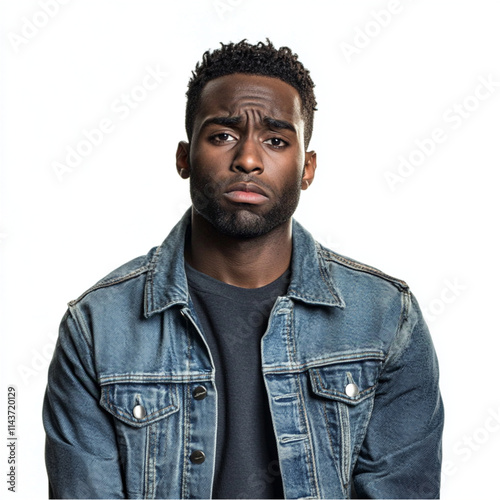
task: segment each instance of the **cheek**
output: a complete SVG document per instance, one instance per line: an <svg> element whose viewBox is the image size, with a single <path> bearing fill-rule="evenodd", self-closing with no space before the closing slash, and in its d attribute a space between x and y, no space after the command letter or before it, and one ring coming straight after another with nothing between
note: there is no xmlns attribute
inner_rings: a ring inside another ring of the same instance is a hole
<svg viewBox="0 0 500 500"><path fill-rule="evenodd" d="M298 165L297 164L294 168L282 169L278 175L276 175L274 182L275 187L280 194L295 192L301 189L302 183L302 179L303 167Z"/></svg>
<svg viewBox="0 0 500 500"><path fill-rule="evenodd" d="M283 155L275 164L275 166L278 177L288 184L294 183L296 179L301 179L303 174L304 168L305 155L300 151L294 151L287 155Z"/></svg>
<svg viewBox="0 0 500 500"><path fill-rule="evenodd" d="M192 168L205 171L206 174L212 174L224 166L224 155L219 151L214 151L214 148L206 147L198 147L191 150L190 161Z"/></svg>

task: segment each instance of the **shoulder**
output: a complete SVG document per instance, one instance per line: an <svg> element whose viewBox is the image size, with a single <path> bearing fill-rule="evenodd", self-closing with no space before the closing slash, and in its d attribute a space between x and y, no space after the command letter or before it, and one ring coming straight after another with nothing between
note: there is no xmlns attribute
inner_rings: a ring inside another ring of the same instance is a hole
<svg viewBox="0 0 500 500"><path fill-rule="evenodd" d="M337 253L317 243L317 247L329 276L344 304L344 313L351 325L356 325L355 330L358 337L363 335L366 330L366 324L371 326L366 338L371 341L373 332L378 332L377 336L384 340L384 351L388 353L396 340L395 351L400 353L410 340L410 333L415 325L421 321L422 317L417 303L407 283L374 267Z"/></svg>
<svg viewBox="0 0 500 500"><path fill-rule="evenodd" d="M343 278L347 279L355 277L359 280L364 280L374 284L382 285L387 284L395 288L400 292L409 292L409 285L403 280L387 274L379 269L333 251L316 242L318 252L324 261L328 264L332 271L339 279Z"/></svg>
<svg viewBox="0 0 500 500"><path fill-rule="evenodd" d="M92 295L96 292L103 289L113 288L137 279L143 278L144 280L146 273L151 269L151 264L159 247L153 247L147 254L137 257L118 267L82 293L79 297L73 300L68 303L69 306L74 306L90 295Z"/></svg>

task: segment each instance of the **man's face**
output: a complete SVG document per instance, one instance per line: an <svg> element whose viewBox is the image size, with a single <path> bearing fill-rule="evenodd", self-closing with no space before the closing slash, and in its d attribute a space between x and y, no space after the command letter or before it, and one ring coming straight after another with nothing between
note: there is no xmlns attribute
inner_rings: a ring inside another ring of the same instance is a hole
<svg viewBox="0 0 500 500"><path fill-rule="evenodd" d="M190 176L190 189L194 209L221 233L238 238L253 238L267 233L289 220L297 207L301 189L307 188L314 174L315 162L315 153L306 153L304 146L304 123L301 111L301 102L298 92L288 84L276 78L242 74L232 74L209 81L202 92L199 110L194 120L193 135L188 150L187 168Z"/></svg>

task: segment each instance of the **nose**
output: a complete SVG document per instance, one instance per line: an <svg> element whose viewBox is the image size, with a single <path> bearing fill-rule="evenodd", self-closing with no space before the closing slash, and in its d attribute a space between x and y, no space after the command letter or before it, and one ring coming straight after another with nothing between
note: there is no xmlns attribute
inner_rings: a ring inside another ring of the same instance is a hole
<svg viewBox="0 0 500 500"><path fill-rule="evenodd" d="M231 170L237 172L260 174L264 169L262 157L261 158L260 146L257 140L250 137L243 137L241 139L231 166Z"/></svg>

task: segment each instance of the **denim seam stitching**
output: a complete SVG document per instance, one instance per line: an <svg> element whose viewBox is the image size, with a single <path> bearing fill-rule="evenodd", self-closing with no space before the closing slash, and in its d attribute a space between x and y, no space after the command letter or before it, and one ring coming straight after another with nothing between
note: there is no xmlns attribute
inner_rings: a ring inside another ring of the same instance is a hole
<svg viewBox="0 0 500 500"><path fill-rule="evenodd" d="M182 498L187 498L187 479L189 467L188 458L189 452L188 445L189 447L190 425L190 406L187 402L189 396L187 395L188 391L187 385L185 388L185 398L186 402L184 406L184 469L182 477L182 483L181 487L182 491ZM187 327L187 361L188 371L190 370L191 364L191 346L190 325L187 318L184 316Z"/></svg>
<svg viewBox="0 0 500 500"><path fill-rule="evenodd" d="M174 375L139 374L124 374L108 376L99 378L98 381L102 386L108 385L114 383L149 383L153 382L162 383L175 383L192 382L211 381L211 376L208 372L206 375L198 374Z"/></svg>
<svg viewBox="0 0 500 500"><path fill-rule="evenodd" d="M409 304L411 295L409 290L402 292L401 300L402 304L398 324L395 333L389 346L385 358L382 368L379 374L379 378L386 368L392 349L397 338L402 329L405 322L408 318L409 310Z"/></svg>
<svg viewBox="0 0 500 500"><path fill-rule="evenodd" d="M154 300L154 274L157 262L161 251L161 246L158 246L154 253L148 266L148 272L146 277L147 285L146 283L147 289L147 294L151 303L151 307L154 311L155 307ZM145 299L146 301L146 296Z"/></svg>
<svg viewBox="0 0 500 500"><path fill-rule="evenodd" d="M141 420L137 419L131 419L128 414L112 403L111 404L111 408L115 410L117 415L122 417L127 420L136 424L149 424L154 422L157 418L159 416L163 417L171 414L170 409L172 408L176 408L176 404L171 404L154 412L149 414L147 418Z"/></svg>
<svg viewBox="0 0 500 500"><path fill-rule="evenodd" d="M363 264L357 262L353 260L339 255L329 250L323 248L322 251L326 254L325 259L328 261L332 261L351 268L357 270L379 277L394 284L399 285L398 289L399 288L404 290L409 288L406 282L400 279L396 278L381 271L373 267Z"/></svg>
<svg viewBox="0 0 500 500"><path fill-rule="evenodd" d="M293 363L296 359L296 350L295 339L293 329L293 325L294 309L292 304L287 321L287 333L288 343L287 341L288 346L289 362ZM290 350L291 347L291 352Z"/></svg>
<svg viewBox="0 0 500 500"><path fill-rule="evenodd" d="M155 423L148 427L147 431L148 439L148 447L147 468L148 472L146 477L148 482L147 489L146 498L154 498L155 494L155 445L157 433L157 424Z"/></svg>
<svg viewBox="0 0 500 500"><path fill-rule="evenodd" d="M376 384L360 392L359 395L354 398L350 398L345 396L339 391L334 389L332 390L327 389L324 384L316 369L311 369L310 371L312 376L321 389L321 393L330 395L341 400L345 402L352 403L358 403L362 401L372 394L375 390Z"/></svg>
<svg viewBox="0 0 500 500"><path fill-rule="evenodd" d="M326 401L323 401L323 411L325 420L326 428L332 454L334 465L340 478L342 477L336 460L335 461L336 452L332 435L331 434L330 427L330 423L327 410Z"/></svg>
<svg viewBox="0 0 500 500"><path fill-rule="evenodd" d="M171 305L174 304L178 304L183 301L178 300L180 299L176 299L161 305L163 306L159 306L156 308L152 309L149 311L148 312L149 315L164 311L167 308Z"/></svg>
<svg viewBox="0 0 500 500"><path fill-rule="evenodd" d="M361 427L363 430L363 434L358 433L358 438L353 449L352 458L351 469L349 473L351 481L351 476L354 471L354 468L358 459L366 434L366 433L373 410L374 402L374 398L369 400L370 404L369 412L367 411L365 416L361 423L362 423ZM375 385L375 389L378 384L378 381Z"/></svg>
<svg viewBox="0 0 500 500"><path fill-rule="evenodd" d="M93 345L91 339L91 334L84 320L79 311L76 307L71 307L71 305L68 309L70 314L75 321L86 344L89 350L89 352L92 353ZM94 357L90 354L90 357L93 358ZM96 368L93 366L94 370Z"/></svg>
<svg viewBox="0 0 500 500"><path fill-rule="evenodd" d="M318 298L317 296L312 296L305 294L299 292L293 288L289 288L287 292L287 296L295 297L315 304L332 306L336 306L339 304L336 302L323 300ZM335 295L335 298L339 299L337 295Z"/></svg>
<svg viewBox="0 0 500 500"><path fill-rule="evenodd" d="M335 364L341 364L353 361L357 361L371 359L376 359L380 361L385 361L387 357L386 354L379 351L366 351L357 355L344 358L338 357L320 359L315 362L303 363L293 366L263 367L263 371L266 373L298 373L315 368L319 368L325 366L329 366Z"/></svg>
<svg viewBox="0 0 500 500"><path fill-rule="evenodd" d="M90 288L81 294L78 298L73 300L68 303L69 306L74 306L80 301L87 295L96 290L107 287L127 281L143 274L149 270L149 266L143 266L135 270L124 276L104 281L101 281Z"/></svg>
<svg viewBox="0 0 500 500"><path fill-rule="evenodd" d="M307 440L305 445L307 449L306 456L306 461L309 471L309 479L313 481L313 496L307 498L319 498L320 495L313 450L310 427L309 426L308 415L299 374L296 374L296 382L299 390L298 392L300 399L300 411L306 430L307 436Z"/></svg>
<svg viewBox="0 0 500 500"><path fill-rule="evenodd" d="M154 422L151 427L154 434L153 448L152 465L152 469L153 479L151 487L152 498L155 498L156 494L156 461L157 455L158 433L158 422Z"/></svg>
<svg viewBox="0 0 500 500"><path fill-rule="evenodd" d="M300 398L299 411L301 426L303 421L305 425L304 404L302 395L302 391L299 374L295 376L296 381L294 382L297 384L299 397ZM311 473L310 454L310 450L306 449L305 460L306 458L306 464L308 471L308 475L310 479ZM307 444L303 443L305 447L308 448ZM307 431L307 424L305 426ZM308 435L308 440L310 437ZM309 486L310 488L310 483Z"/></svg>
<svg viewBox="0 0 500 500"><path fill-rule="evenodd" d="M144 498L149 498L149 460L150 438L150 429L149 425L146 429L146 438L145 456L144 458L145 462L144 479L143 477L144 483Z"/></svg>
<svg viewBox="0 0 500 500"><path fill-rule="evenodd" d="M322 261L323 256L321 253L319 245L317 244L318 261L319 260L320 260L319 267L320 275L323 281L332 295L333 296L341 303L343 303L343 302L333 288L330 280L327 280L326 270L324 265Z"/></svg>
<svg viewBox="0 0 500 500"><path fill-rule="evenodd" d="M340 422L341 440L341 478L344 494L346 494L348 479L348 473L350 462L350 424L349 411L345 404L340 402L336 404Z"/></svg>
<svg viewBox="0 0 500 500"><path fill-rule="evenodd" d="M156 419L156 415L162 413L162 417L169 415L174 412L169 412L170 408L177 408L175 404L171 404L165 407L160 409L153 413L149 414L147 419L144 419L140 421L137 419L132 419L122 410L110 400L110 389L107 385L102 387L106 395L106 405L110 412L116 416L124 419L128 422L135 424L148 424L152 423Z"/></svg>

